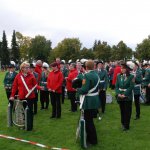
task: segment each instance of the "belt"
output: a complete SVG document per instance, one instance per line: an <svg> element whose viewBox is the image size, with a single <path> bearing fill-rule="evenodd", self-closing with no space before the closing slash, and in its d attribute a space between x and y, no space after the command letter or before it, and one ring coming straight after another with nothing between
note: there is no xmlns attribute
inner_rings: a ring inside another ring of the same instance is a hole
<svg viewBox="0 0 150 150"><path fill-rule="evenodd" d="M84 95L87 96L95 96L100 94L97 92L95 93L91 93Z"/></svg>
<svg viewBox="0 0 150 150"><path fill-rule="evenodd" d="M141 85L142 84L137 84L133 87L140 87Z"/></svg>
<svg viewBox="0 0 150 150"><path fill-rule="evenodd" d="M119 88L119 91L122 91L124 92L128 89L125 89Z"/></svg>

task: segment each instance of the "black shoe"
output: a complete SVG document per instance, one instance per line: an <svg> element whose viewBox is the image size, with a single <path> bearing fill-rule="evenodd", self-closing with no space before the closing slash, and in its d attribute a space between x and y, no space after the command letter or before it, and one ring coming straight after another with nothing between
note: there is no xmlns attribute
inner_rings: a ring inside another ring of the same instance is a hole
<svg viewBox="0 0 150 150"><path fill-rule="evenodd" d="M72 112L77 112L77 110L72 110Z"/></svg>
<svg viewBox="0 0 150 150"><path fill-rule="evenodd" d="M55 118L55 116L51 116L50 119Z"/></svg>
<svg viewBox="0 0 150 150"><path fill-rule="evenodd" d="M136 120L140 119L140 117L136 117L136 118L133 119Z"/></svg>
<svg viewBox="0 0 150 150"><path fill-rule="evenodd" d="M58 119L59 119L62 117L60 116L55 117Z"/></svg>
<svg viewBox="0 0 150 150"><path fill-rule="evenodd" d="M124 128L123 127L123 131L128 131L130 129Z"/></svg>
<svg viewBox="0 0 150 150"><path fill-rule="evenodd" d="M127 127L125 127L124 126L123 131L128 131L129 129L128 125Z"/></svg>

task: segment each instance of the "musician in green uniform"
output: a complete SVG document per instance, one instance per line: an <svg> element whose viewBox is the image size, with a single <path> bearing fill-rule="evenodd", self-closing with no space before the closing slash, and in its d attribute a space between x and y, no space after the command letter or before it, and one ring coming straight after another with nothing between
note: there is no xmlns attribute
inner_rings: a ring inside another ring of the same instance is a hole
<svg viewBox="0 0 150 150"><path fill-rule="evenodd" d="M97 64L97 71L100 79L99 90L99 97L101 102L102 112L103 114L105 112L106 98L106 93L108 82L108 75L106 69L104 67L104 62L103 61L99 61Z"/></svg>
<svg viewBox="0 0 150 150"><path fill-rule="evenodd" d="M78 89L77 90L78 94L83 95L85 95L84 101L82 107L82 108L84 111L84 116L86 129L87 137L87 143L92 144L97 144L97 136L95 126L93 120L97 113L97 109L100 107L100 103L98 94L98 90L99 78L97 74L94 69L94 62L92 60L88 60L86 63L86 69L87 73L84 74L84 77L82 81L82 87Z"/></svg>
<svg viewBox="0 0 150 150"><path fill-rule="evenodd" d="M61 94L62 98L62 104L64 104L65 94L66 80L64 79L68 76L68 72L69 72L67 68L66 67L65 62L63 59L60 63L60 70L63 74L64 78L62 86L62 96Z"/></svg>
<svg viewBox="0 0 150 150"><path fill-rule="evenodd" d="M133 69L132 74L134 75L135 79L134 92L133 90L134 94L134 99L136 110L136 115L135 120L139 119L140 117L140 99L139 101L141 90L142 76L142 72L140 67L139 66L139 62L137 61L133 61Z"/></svg>
<svg viewBox="0 0 150 150"><path fill-rule="evenodd" d="M129 64L127 63L122 63L121 66L121 73L117 76L116 89L116 95L118 103L119 103L121 116L121 121L123 129L123 131L129 130L130 126L130 122L132 109L132 100L133 96L132 93L134 92L132 92L134 88L134 84L135 80L133 75L131 74L130 73L131 69Z"/></svg>
<svg viewBox="0 0 150 150"><path fill-rule="evenodd" d="M47 86L47 80L49 73L49 65L45 62L43 62L42 69L42 74L41 75L40 86L44 87L42 88L44 89L40 91L40 98L41 106L41 110L46 109L48 109L49 105L49 100L50 102L49 97L49 92Z"/></svg>
<svg viewBox="0 0 150 150"><path fill-rule="evenodd" d="M3 83L4 81L4 87L6 91L7 99L9 100L11 93L12 85L15 78L17 74L17 72L15 70L15 66L12 64L11 63L8 67L8 71L5 76L4 79Z"/></svg>
<svg viewBox="0 0 150 150"><path fill-rule="evenodd" d="M150 61L147 65L146 72L145 70L145 75L143 79L143 84L146 89L146 104L149 105L150 105Z"/></svg>

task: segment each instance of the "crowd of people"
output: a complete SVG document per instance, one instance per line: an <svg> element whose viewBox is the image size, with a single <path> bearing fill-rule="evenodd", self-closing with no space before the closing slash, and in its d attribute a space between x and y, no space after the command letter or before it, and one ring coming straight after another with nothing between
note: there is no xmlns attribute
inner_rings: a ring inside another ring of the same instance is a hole
<svg viewBox="0 0 150 150"><path fill-rule="evenodd" d="M116 91L116 99L119 105L121 117L121 123L123 131L129 130L130 126L130 122L132 110L132 101L135 101L136 113L135 120L140 119L140 100L141 90L145 88L146 98L145 104L150 105L150 62L146 61L142 64L137 61L119 61L106 63L101 60L90 60L82 59L75 62L69 61L67 63L59 58L57 58L53 63L49 64L40 60L35 63L30 64L24 61L20 66L19 74L15 70L15 64L10 64L7 69L8 71L5 76L4 81L4 85L6 92L8 101L10 102L13 107L13 101L16 97L20 100L27 100L27 104L29 108L30 112L30 120L31 124L28 130L33 130L33 116L37 114L38 106L38 97L40 98L41 110L49 108L50 101L52 108L50 118L55 118L60 119L62 114L61 105L65 103L66 90L67 91L67 95L70 102L70 111L74 113L77 111L78 107L77 101L80 101L80 96L84 94L84 101L82 107L84 111L84 117L86 126L87 140L88 144L97 144L98 141L96 131L93 120L100 113L104 114L106 110L106 93L108 86L112 89Z"/></svg>

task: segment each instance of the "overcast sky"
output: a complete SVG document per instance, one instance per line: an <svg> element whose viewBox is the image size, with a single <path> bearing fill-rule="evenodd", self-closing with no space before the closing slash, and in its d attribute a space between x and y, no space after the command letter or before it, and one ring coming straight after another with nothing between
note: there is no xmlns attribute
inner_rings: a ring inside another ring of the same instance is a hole
<svg viewBox="0 0 150 150"><path fill-rule="evenodd" d="M44 35L48 39L52 40L52 47L55 47L59 42L65 38L70 38L75 37L79 38L84 47L88 48L92 47L95 40L107 41L110 45L118 44L117 43L122 40L130 47L134 49L138 43L142 42L143 39L148 37L150 33L150 0L0 0L0 40L2 37L2 31L5 30L8 40L10 41L12 34L14 29L19 32L26 36Z"/></svg>

